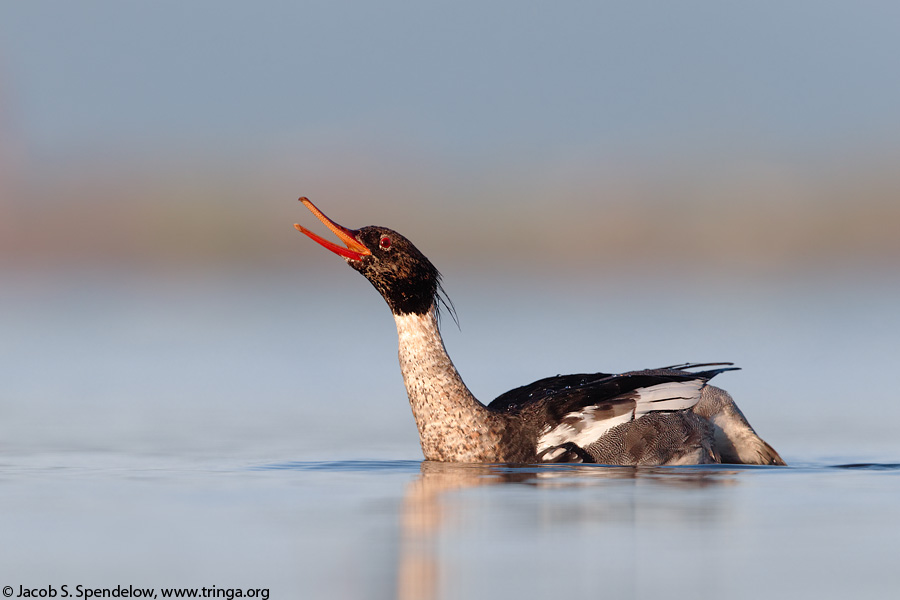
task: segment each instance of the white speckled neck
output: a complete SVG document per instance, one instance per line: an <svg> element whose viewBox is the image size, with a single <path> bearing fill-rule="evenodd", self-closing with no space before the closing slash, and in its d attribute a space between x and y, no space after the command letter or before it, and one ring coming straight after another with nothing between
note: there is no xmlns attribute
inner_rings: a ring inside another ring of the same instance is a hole
<svg viewBox="0 0 900 600"><path fill-rule="evenodd" d="M491 414L469 391L446 352L438 327L434 310L425 315L412 314L394 315L399 337L399 360L410 403L419 432L422 449L426 459L430 460L467 462L496 460L497 431L492 431Z"/></svg>

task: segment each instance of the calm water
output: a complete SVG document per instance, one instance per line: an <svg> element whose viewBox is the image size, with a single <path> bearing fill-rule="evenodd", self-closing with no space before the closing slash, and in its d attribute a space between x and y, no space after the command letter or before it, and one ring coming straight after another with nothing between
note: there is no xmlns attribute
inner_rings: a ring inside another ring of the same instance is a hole
<svg viewBox="0 0 900 600"><path fill-rule="evenodd" d="M484 399L546 374L602 369L619 370L689 361L734 360L745 370L720 376L760 432L792 465L787 468L659 468L457 466L423 463L398 370L393 323L381 300L354 274L206 275L177 280L85 272L37 276L6 273L0 296L0 357L4 364L0 409L0 586L95 588L124 586L268 589L272 598L538 598L576 596L626 598L892 598L900 582L895 558L900 554L900 402L894 387L900 349L900 285L883 277L821 281L672 285L634 279L606 289L571 281L539 286L524 280L466 280L465 273L445 272L463 327L444 323L449 350L471 388Z"/></svg>

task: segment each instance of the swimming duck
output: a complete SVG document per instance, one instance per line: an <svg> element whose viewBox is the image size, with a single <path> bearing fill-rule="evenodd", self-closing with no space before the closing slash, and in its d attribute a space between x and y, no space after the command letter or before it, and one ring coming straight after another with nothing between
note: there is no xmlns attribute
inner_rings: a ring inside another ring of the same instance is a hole
<svg viewBox="0 0 900 600"><path fill-rule="evenodd" d="M683 465L716 463L785 465L778 453L758 436L728 393L708 383L713 377L736 368L729 363L684 364L617 374L601 373L562 375L545 378L509 391L485 405L470 392L447 353L439 330L438 313L441 306L453 311L442 290L440 273L426 256L404 236L386 227L368 226L353 230L334 222L305 197L299 199L344 245L334 244L296 223L295 228L343 259L377 289L392 311L398 332L400 366L425 458L432 461L527 463L577 462L616 465Z"/></svg>

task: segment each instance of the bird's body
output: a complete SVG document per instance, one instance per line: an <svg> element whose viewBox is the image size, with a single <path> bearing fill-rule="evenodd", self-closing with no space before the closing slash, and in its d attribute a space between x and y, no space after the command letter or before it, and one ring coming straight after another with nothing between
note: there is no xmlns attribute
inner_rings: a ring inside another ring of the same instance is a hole
<svg viewBox="0 0 900 600"><path fill-rule="evenodd" d="M784 464L779 455L756 434L727 392L706 383L714 376L732 368L726 363L678 366L616 374L597 373L549 377L506 392L487 405L479 402L466 386L446 352L438 325L440 275L428 259L402 235L381 226L349 230L328 219L305 198L300 200L348 246L340 247L297 225L298 229L330 250L344 257L348 264L368 278L391 307L398 330L400 366L425 458L434 461L531 463L548 462L590 462L621 465L659 465L715 463Z"/></svg>

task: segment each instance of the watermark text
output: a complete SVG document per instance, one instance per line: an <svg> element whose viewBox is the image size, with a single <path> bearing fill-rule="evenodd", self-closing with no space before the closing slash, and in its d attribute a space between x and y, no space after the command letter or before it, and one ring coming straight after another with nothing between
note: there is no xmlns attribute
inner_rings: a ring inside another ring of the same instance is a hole
<svg viewBox="0 0 900 600"><path fill-rule="evenodd" d="M47 585L36 587L30 587L22 585L13 586L7 585L2 588L3 598L77 598L81 599L102 598L136 598L157 600L161 598L223 598L227 600L238 598L257 598L263 600L269 600L269 588L223 588L215 586L194 588L155 588L118 585L114 587L98 587L79 584L74 585L64 584L62 585Z"/></svg>

